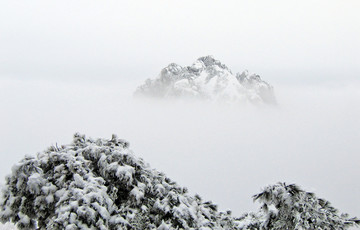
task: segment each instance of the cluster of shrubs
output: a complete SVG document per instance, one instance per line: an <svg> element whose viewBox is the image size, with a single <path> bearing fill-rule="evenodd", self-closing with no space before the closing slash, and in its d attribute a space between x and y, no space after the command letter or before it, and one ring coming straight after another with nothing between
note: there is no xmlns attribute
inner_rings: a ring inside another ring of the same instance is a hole
<svg viewBox="0 0 360 230"><path fill-rule="evenodd" d="M36 156L27 156L12 167L12 174L7 177L0 198L0 219L2 223L10 222L15 223L19 229L64 229L68 230L83 229L150 229L166 230L171 229L198 229L202 230L211 229L345 229L349 227L358 225L360 221L345 214L341 214L325 200L317 198L313 193L303 191L297 185L281 183L264 188L262 192L253 197L263 205L257 213L247 213L240 217L233 217L230 212L221 212L217 210L217 206L211 202L202 200L199 195L191 195L185 187L181 187L164 174L153 169L140 158L136 157L129 148L129 143L114 136L109 140L103 139L91 139L79 134L75 134L73 142L69 145L58 147L52 147Z"/></svg>

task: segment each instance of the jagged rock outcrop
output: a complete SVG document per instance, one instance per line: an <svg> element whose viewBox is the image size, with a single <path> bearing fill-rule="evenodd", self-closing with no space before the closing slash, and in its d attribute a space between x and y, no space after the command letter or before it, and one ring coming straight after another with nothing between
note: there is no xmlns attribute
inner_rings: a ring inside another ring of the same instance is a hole
<svg viewBox="0 0 360 230"><path fill-rule="evenodd" d="M149 79L136 90L135 95L156 98L193 98L225 102L262 103L275 104L275 99L273 87L269 84L261 79L259 75L251 74L247 71L241 73L233 74L231 70L225 65L211 56L199 57L191 66L183 67L174 63L171 64L162 70L158 78L153 80Z"/></svg>

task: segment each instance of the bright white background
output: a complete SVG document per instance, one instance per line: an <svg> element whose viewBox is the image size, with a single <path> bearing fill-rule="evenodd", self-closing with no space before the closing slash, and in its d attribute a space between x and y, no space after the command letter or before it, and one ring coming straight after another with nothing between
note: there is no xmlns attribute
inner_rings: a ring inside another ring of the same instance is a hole
<svg viewBox="0 0 360 230"><path fill-rule="evenodd" d="M36 154L52 144L69 144L73 133L78 131L92 137L110 137L112 132L129 141L136 155L142 157L153 166L196 193L219 204L221 210L230 209L237 215L257 208L250 198L265 185L279 181L296 183L330 201L341 211L360 216L359 150L360 108L360 30L359 1L201 1L57 1L5 1L0 5L0 181L11 171L11 166L27 154ZM222 61L236 73L247 69L258 74L274 86L279 105L275 108L262 108L209 105L138 102L132 99L132 93L145 79L156 77L162 68L173 61L181 65L190 65L196 58L209 54Z"/></svg>

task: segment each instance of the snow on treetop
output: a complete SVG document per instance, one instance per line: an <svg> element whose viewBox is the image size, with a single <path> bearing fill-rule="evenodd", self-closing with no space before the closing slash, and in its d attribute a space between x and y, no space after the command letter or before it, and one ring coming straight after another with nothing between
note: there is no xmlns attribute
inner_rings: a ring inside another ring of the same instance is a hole
<svg viewBox="0 0 360 230"><path fill-rule="evenodd" d="M221 213L216 210L216 206L210 202L202 202L199 196L191 196L185 187L181 187L163 174L153 169L140 158L136 157L129 148L129 143L114 136L110 140L102 139L91 139L76 133L72 144L60 147L52 147L34 157L27 157L14 166L12 174L6 178L6 184L0 200L0 217L3 222L15 222L20 229L34 229L39 227L43 229L173 229L200 229L227 228L226 222L222 223Z"/></svg>
<svg viewBox="0 0 360 230"><path fill-rule="evenodd" d="M2 223L10 222L15 223L19 229L63 229L67 230L86 229L118 230L123 229L161 229L165 230L178 229L225 229L345 229L358 223L357 219L338 214L336 209L332 208L327 201L316 198L314 194L305 192L296 186L281 184L266 187L263 192L254 197L264 204L258 213L247 213L238 218L232 217L230 212L219 212L216 205L209 201L204 202L198 194L194 196L188 193L187 189L178 185L164 174L152 168L140 158L136 157L129 148L129 143L114 136L110 139L92 139L76 133L71 144L59 147L52 146L35 157L27 156L13 167L12 174L8 176L0 197L0 219ZM273 205L276 210L271 210L265 207Z"/></svg>

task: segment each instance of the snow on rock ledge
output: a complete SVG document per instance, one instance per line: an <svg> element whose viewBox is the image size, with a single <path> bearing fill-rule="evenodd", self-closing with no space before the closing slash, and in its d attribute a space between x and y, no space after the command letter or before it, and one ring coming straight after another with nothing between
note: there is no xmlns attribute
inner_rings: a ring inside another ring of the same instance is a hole
<svg viewBox="0 0 360 230"><path fill-rule="evenodd" d="M249 74L247 70L240 74L238 73L234 75L228 67L211 56L199 57L191 66L182 67L176 64L172 63L162 70L158 78L153 80L147 79L143 85L139 86L135 93L136 96L142 96L154 98L192 98L210 100L210 101L251 103L260 104L258 103L275 104L275 98L272 86L261 79L259 75L253 74Z"/></svg>

